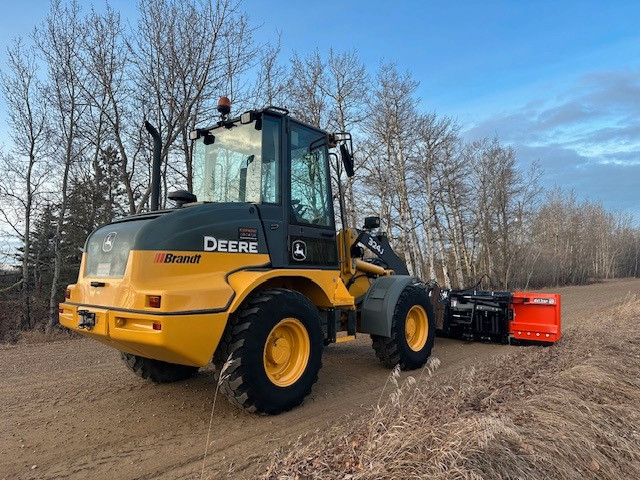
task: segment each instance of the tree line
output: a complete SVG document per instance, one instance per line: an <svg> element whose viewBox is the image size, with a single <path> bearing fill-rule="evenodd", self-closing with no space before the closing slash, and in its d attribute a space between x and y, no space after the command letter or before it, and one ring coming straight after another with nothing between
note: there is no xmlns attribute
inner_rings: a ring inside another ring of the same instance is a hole
<svg viewBox="0 0 640 480"><path fill-rule="evenodd" d="M495 288L512 289L583 283L593 279L638 275L640 233L629 216L606 211L600 204L578 199L574 192L543 188L539 166L518 164L515 151L495 138L466 142L455 119L424 110L417 94L418 80L392 63L383 63L372 76L354 50L329 50L283 58L279 34L274 43L258 43L254 35L258 27L235 0L138 0L136 21L127 19L107 4L104 10L83 9L77 1L52 0L48 15L26 38L18 38L7 49L7 64L0 74L11 144L1 152L0 213L6 239L2 299L13 313L3 320L5 330L54 326L64 287L75 280L85 238L94 228L115 218L149 209L151 144L141 122L147 118L162 134L162 207L166 206L166 192L176 188L192 189L192 148L188 132L217 121L216 102L221 94L233 99L235 113L268 105L285 106L298 118L331 131L351 131L354 136L356 176L347 179L339 165L332 165L333 181L343 181L348 225L359 226L364 216L376 214L413 274L456 288L474 285L483 276Z"/></svg>

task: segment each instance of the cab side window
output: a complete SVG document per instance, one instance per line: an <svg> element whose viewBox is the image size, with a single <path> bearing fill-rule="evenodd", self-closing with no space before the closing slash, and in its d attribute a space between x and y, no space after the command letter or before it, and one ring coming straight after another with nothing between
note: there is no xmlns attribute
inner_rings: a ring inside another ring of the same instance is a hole
<svg viewBox="0 0 640 480"><path fill-rule="evenodd" d="M296 223L330 227L333 225L326 147L326 143L317 141L323 138L322 134L291 122L290 147L291 161L290 170L291 214Z"/></svg>

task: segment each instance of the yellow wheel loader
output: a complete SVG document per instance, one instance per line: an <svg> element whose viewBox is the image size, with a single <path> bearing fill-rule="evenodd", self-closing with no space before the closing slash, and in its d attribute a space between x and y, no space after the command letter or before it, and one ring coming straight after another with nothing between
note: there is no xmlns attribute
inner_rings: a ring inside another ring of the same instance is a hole
<svg viewBox="0 0 640 480"><path fill-rule="evenodd" d="M299 405L311 390L321 368L323 347L331 343L354 340L357 333L371 334L376 355L386 367L419 368L428 360L434 342L435 324L428 288L409 274L403 261L394 253L375 216L367 218L363 229L345 228L336 233L329 161L341 162L348 175L353 175L352 139L348 133L332 134L294 119L286 109L271 107L246 112L236 118L230 117L230 102L224 96L217 106L222 118L216 125L190 132L194 147L192 191L171 192L168 197L176 207L158 210L160 174L160 135L148 122L145 126L154 139L150 211L120 219L95 230L86 241L77 283L67 286L65 301L59 305L60 324L119 350L128 368L143 378L161 383L187 379L212 361L222 390L231 402L250 412L277 414ZM344 226L342 189L337 192ZM337 147L341 158L329 152Z"/></svg>

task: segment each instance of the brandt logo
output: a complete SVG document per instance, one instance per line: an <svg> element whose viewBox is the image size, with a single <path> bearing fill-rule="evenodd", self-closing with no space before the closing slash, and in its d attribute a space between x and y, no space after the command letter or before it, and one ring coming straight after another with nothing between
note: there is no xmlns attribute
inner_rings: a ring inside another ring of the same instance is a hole
<svg viewBox="0 0 640 480"><path fill-rule="evenodd" d="M201 254L187 255L176 255L174 254L161 252L156 254L154 258L154 263L158 263L183 264L187 263L194 264L198 264L202 256Z"/></svg>
<svg viewBox="0 0 640 480"><path fill-rule="evenodd" d="M103 241L102 248L103 252L109 252L112 250L117 234L117 232L109 232L105 237Z"/></svg>

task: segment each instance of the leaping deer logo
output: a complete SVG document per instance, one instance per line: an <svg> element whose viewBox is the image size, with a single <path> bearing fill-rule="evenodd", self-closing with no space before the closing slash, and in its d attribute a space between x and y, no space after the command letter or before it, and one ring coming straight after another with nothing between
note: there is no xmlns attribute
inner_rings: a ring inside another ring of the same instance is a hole
<svg viewBox="0 0 640 480"><path fill-rule="evenodd" d="M306 243L301 240L297 240L292 243L292 256L294 260L298 261L302 261L306 260Z"/></svg>
<svg viewBox="0 0 640 480"><path fill-rule="evenodd" d="M117 232L109 232L105 237L103 241L102 248L103 252L108 252L112 250L117 234Z"/></svg>

